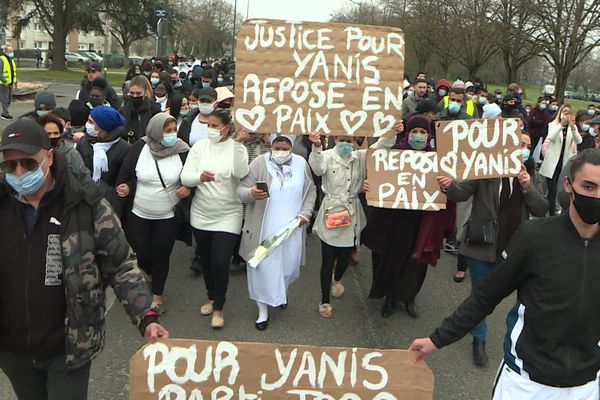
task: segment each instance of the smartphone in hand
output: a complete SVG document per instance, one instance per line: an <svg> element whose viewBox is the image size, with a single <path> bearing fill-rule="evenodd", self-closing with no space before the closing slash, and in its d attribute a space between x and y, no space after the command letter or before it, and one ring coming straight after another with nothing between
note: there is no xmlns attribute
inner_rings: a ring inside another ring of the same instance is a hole
<svg viewBox="0 0 600 400"><path fill-rule="evenodd" d="M269 193L268 186L266 182L262 181L257 181L256 184L257 189L258 189L267 193L268 195Z"/></svg>

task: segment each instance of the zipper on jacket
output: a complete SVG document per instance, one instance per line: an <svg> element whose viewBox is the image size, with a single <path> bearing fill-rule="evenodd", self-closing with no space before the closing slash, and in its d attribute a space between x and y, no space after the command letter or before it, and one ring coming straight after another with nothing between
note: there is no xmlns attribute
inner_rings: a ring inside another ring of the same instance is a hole
<svg viewBox="0 0 600 400"><path fill-rule="evenodd" d="M583 264L582 276L581 280L580 297L578 311L577 319L579 320L583 317L583 313L585 304L585 291L588 272L588 264L587 260L588 256L588 248L589 240L584 240Z"/></svg>
<svg viewBox="0 0 600 400"><path fill-rule="evenodd" d="M31 319L29 306L29 289L30 283L31 253L31 238L26 235L27 239L27 260L26 265L25 288L25 315L26 319L27 339L27 345L31 354L33 351L31 336Z"/></svg>

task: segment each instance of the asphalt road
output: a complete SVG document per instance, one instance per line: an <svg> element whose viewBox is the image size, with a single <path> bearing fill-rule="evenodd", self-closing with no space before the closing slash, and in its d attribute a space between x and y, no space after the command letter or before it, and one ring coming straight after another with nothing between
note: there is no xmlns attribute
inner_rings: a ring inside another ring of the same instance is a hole
<svg viewBox="0 0 600 400"><path fill-rule="evenodd" d="M456 258L445 253L436 268L430 267L423 289L416 300L421 316L417 320L412 319L402 310L387 320L380 317L381 300L368 300L367 296L371 281L370 253L363 247L359 265L350 267L343 281L346 288L344 296L333 301L334 318L324 319L318 315L319 291L320 245L315 235L309 235L307 261L300 278L290 289L288 310L272 310L270 325L266 331L260 332L255 329L256 306L248 298L245 272L232 273L225 312L226 326L217 332L210 328L210 318L200 316L199 309L206 296L202 278L192 276L187 269L193 251L178 243L171 257L171 270L165 291L168 314L163 321L173 338L183 338L314 345L377 348L407 348L414 338L429 335L436 326L457 307L470 291L469 280L457 285L452 280ZM428 357L427 362L436 377L434 399L489 399L495 374L502 357L502 343L505 330L504 318L516 299L512 296L503 302L489 318L488 354L491 361L486 368L475 367L471 361L471 337L466 338ZM130 322L121 306L116 302L107 315L107 341L105 350L92 364L89 398L93 400L128 399L128 360L144 343L136 329ZM56 84L50 87L60 96L57 101L59 106L66 106L77 90L77 85ZM12 400L16 399L5 376L0 373L0 400ZM13 115L18 116L34 108L31 102L13 104L11 108ZM7 125L6 121L0 121L0 131Z"/></svg>

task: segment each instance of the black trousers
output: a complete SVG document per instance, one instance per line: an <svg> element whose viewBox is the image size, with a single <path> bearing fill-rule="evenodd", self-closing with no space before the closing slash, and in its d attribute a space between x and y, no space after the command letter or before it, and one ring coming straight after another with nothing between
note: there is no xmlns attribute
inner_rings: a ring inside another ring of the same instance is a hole
<svg viewBox="0 0 600 400"><path fill-rule="evenodd" d="M152 220L141 218L130 212L127 222L127 237L132 248L136 254L140 268L152 277L152 290L153 294L159 296L163 294L165 284L168 276L170 255L173 249L177 232L177 226L175 218L156 220Z"/></svg>
<svg viewBox="0 0 600 400"><path fill-rule="evenodd" d="M322 298L322 304L329 303L331 302L330 296L333 270L335 264L335 274L334 279L337 281L341 280L348 266L351 254L355 247L335 247L321 241L322 253L322 263L320 275Z"/></svg>
<svg viewBox="0 0 600 400"><path fill-rule="evenodd" d="M424 284L428 267L428 264L409 258L406 260L404 265L400 265L393 259L372 251L372 263L375 272L376 269L383 270L395 270L394 276L389 276L390 282L390 286L385 294L387 300L391 302L402 301L408 303L413 302Z"/></svg>
<svg viewBox="0 0 600 400"><path fill-rule="evenodd" d="M0 368L7 376L11 383L16 395L19 400L86 400L87 396L90 368L90 363L78 369L67 371L65 367L65 356L63 355L44 360L33 360L30 356L18 355L0 349Z"/></svg>
<svg viewBox="0 0 600 400"><path fill-rule="evenodd" d="M226 232L217 232L201 230L193 228L194 236L197 244L197 248L201 263L203 267L203 275L207 292L208 299L214 301L213 308L218 311L223 309L225 302L229 279L230 265L233 252L240 235Z"/></svg>

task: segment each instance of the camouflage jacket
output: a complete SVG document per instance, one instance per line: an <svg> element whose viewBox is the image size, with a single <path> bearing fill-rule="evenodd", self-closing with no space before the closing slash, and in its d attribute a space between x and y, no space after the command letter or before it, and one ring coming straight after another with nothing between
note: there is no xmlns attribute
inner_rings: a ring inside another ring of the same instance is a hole
<svg viewBox="0 0 600 400"><path fill-rule="evenodd" d="M105 343L105 288L110 285L134 323L139 327L150 308L152 296L149 287L137 265L137 261L126 239L119 220L110 205L96 188L78 180L68 171L64 158L56 153L52 172L62 187L60 198L64 208L62 213L60 237L62 252L63 278L66 302L65 333L66 338L65 349L67 368L74 369L83 365L99 354Z"/></svg>

